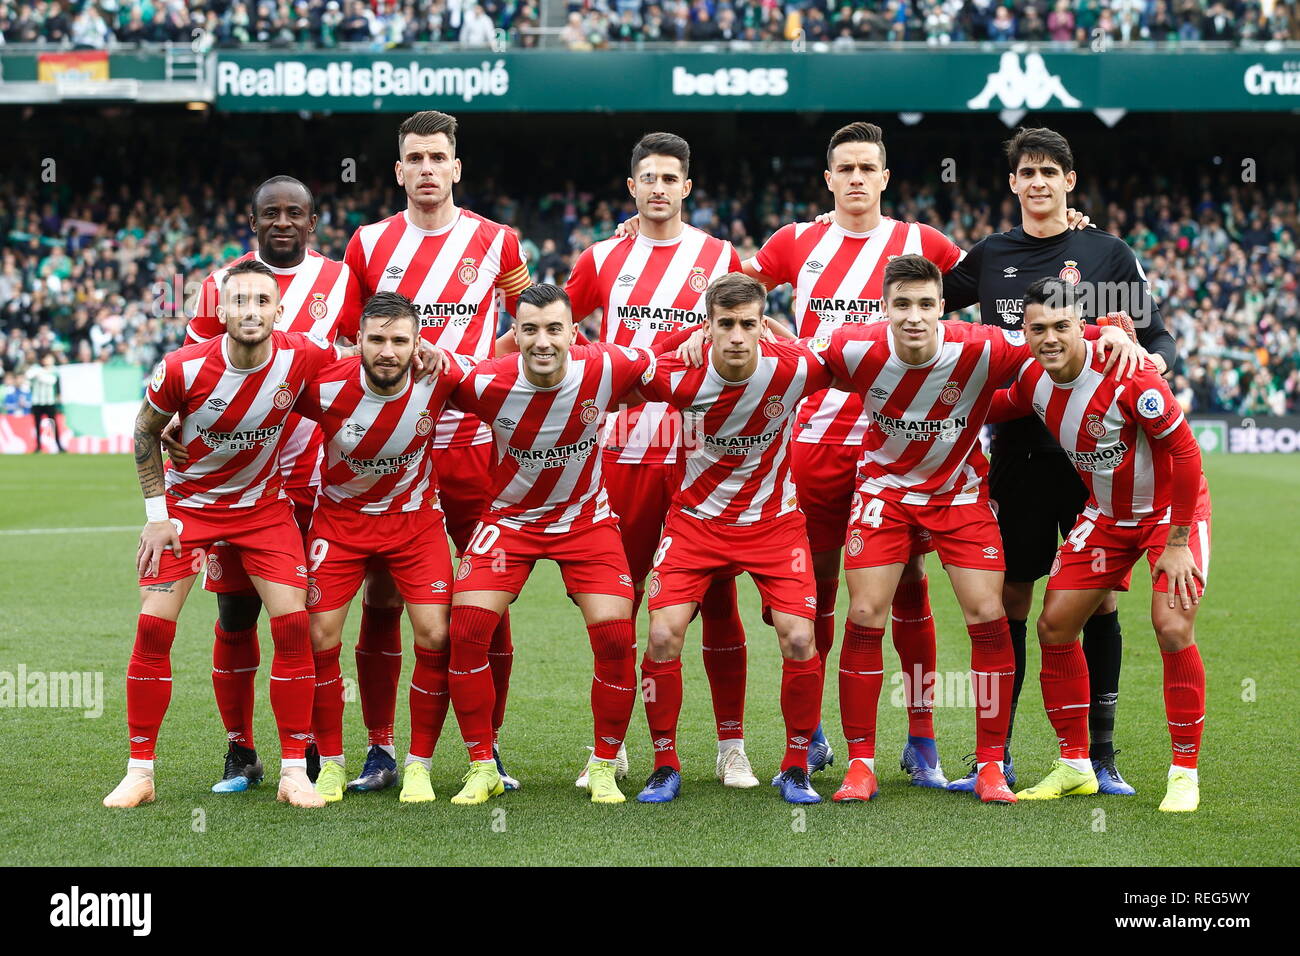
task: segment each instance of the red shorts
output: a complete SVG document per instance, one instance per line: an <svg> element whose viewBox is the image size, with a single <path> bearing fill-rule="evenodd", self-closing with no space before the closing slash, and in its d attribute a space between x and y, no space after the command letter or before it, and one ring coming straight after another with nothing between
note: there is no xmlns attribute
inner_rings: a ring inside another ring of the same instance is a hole
<svg viewBox="0 0 1300 956"><path fill-rule="evenodd" d="M625 554L632 579L638 584L644 580L650 570L652 558L658 545L674 493L680 487L684 464L630 464L618 462L616 454L606 454L602 462L603 476L611 506L617 515Z"/></svg>
<svg viewBox="0 0 1300 956"><path fill-rule="evenodd" d="M480 591L501 591L519 594L538 559L551 559L559 565L567 594L606 594L631 599L633 595L632 579L628 572L617 523L611 520L561 533L546 533L512 528L498 523L480 522L461 557L455 581L455 592Z"/></svg>
<svg viewBox="0 0 1300 956"><path fill-rule="evenodd" d="M928 550L937 549L943 564L979 570L1005 571L1000 531L992 508L987 501L956 505L908 505L858 492L855 497L845 547L845 569L852 570L906 563L916 551L916 543L924 533L932 543Z"/></svg>
<svg viewBox="0 0 1300 956"><path fill-rule="evenodd" d="M204 589L212 593L256 595L256 591L243 566L238 548L224 541L216 543L209 549L203 584ZM316 496L319 486L315 485L307 488L284 488L292 507L294 519L299 529L305 550Z"/></svg>
<svg viewBox="0 0 1300 956"><path fill-rule="evenodd" d="M1074 528L1061 545L1053 562L1047 585L1048 590L1083 590L1100 589L1129 591L1132 569L1144 552L1152 569L1163 552L1170 527L1167 523L1148 524L1132 527L1121 527L1103 517L1091 519L1082 514ZM1197 568L1208 578L1210 555L1210 513L1208 508L1191 523L1189 546ZM1153 591L1167 592L1167 579L1163 573L1153 585Z"/></svg>
<svg viewBox="0 0 1300 956"><path fill-rule="evenodd" d="M448 531L459 553L463 553L482 515L491 504L490 483L489 478L494 468L492 444L483 444L444 449L431 449L432 463L437 475L439 502Z"/></svg>
<svg viewBox="0 0 1300 956"><path fill-rule="evenodd" d="M812 620L816 612L816 590L804 517L798 510L771 521L739 526L694 518L674 509L669 515L655 559L647 591L650 610L690 603L698 604L714 578L750 573L767 608Z"/></svg>
<svg viewBox="0 0 1300 956"><path fill-rule="evenodd" d="M223 509L182 507L168 502L170 519L177 529L182 548L182 557L177 558L171 550L165 551L159 561L159 572L156 576L139 578L142 586L187 578L202 571L210 562L211 549L218 541L227 542L238 550L242 564L248 573L273 582L304 589L308 586L301 533L294 521L292 507L283 499L270 499L251 508Z"/></svg>
<svg viewBox="0 0 1300 956"><path fill-rule="evenodd" d="M857 465L862 453L860 446L831 445L791 442L791 469L798 490L800 507L806 517L809 542L814 553L839 550L845 543L853 497L857 487ZM924 528L917 528L911 555L922 555L935 549L928 532Z"/></svg>
<svg viewBox="0 0 1300 956"><path fill-rule="evenodd" d="M367 514L345 507L322 497L314 515L306 554L310 578L306 604L310 612L329 612L350 603L364 580L368 567L377 566L387 569L406 604L449 604L452 591L452 569L442 512L432 508L388 514Z"/></svg>

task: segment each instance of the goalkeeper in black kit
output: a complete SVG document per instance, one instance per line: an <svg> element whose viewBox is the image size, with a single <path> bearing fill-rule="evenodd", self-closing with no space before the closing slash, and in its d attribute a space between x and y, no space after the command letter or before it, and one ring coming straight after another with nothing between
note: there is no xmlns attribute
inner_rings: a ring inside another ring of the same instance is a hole
<svg viewBox="0 0 1300 956"><path fill-rule="evenodd" d="M945 306L952 311L979 304L981 323L1023 333L1023 292L1034 280L1055 276L1075 284L1084 317L1094 323L1118 322L1130 328L1161 374L1167 374L1176 360L1176 346L1149 291L1145 274L1132 249L1120 238L1096 229L1071 230L1066 224L1067 199L1076 182L1072 153L1067 139L1050 129L1021 129L1006 144L1010 186L1021 205L1022 225L981 239L944 279ZM1010 786L1015 782L1010 746L1016 703L1024 680L1026 631L1035 581L1049 574L1060 536L1068 535L1089 495L1067 457L1036 416L994 426L989 482L1001 531L1007 567L1003 598L1015 653L1016 669L1004 773ZM1135 793L1116 769L1113 733L1118 694L1122 642L1114 594L1109 595L1083 629L1083 647L1090 675L1090 753L1102 794L1127 795ZM975 778L973 773L950 784L949 790L971 790Z"/></svg>

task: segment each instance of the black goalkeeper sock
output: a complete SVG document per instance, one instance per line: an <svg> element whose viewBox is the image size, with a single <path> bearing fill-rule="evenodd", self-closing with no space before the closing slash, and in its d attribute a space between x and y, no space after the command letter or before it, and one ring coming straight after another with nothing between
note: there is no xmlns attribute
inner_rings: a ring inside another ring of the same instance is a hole
<svg viewBox="0 0 1300 956"><path fill-rule="evenodd" d="M1019 698L1025 677L1026 665L1026 644L1027 620L1007 619L1015 662L1015 673L1007 732L1005 744L1010 749L1013 727Z"/></svg>
<svg viewBox="0 0 1300 956"><path fill-rule="evenodd" d="M1082 646L1089 671L1090 695L1089 726L1091 746L1090 755L1092 759L1103 760L1112 757L1114 752L1113 738L1122 656L1122 639L1117 610L1109 613L1095 615L1086 622L1083 629Z"/></svg>

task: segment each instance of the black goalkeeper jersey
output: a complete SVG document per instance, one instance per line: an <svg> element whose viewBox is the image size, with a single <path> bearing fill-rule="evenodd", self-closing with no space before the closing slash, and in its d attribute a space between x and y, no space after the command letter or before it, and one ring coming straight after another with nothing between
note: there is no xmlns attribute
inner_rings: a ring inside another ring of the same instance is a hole
<svg viewBox="0 0 1300 956"><path fill-rule="evenodd" d="M1075 282L1085 320L1095 323L1098 316L1125 310L1132 318L1139 341L1149 352L1160 354L1171 369L1176 359L1176 342L1165 327L1136 254L1121 238L1094 228L1066 231L1048 238L1032 237L1020 225L1007 232L990 235L976 243L961 262L943 277L944 307L952 312L978 303L981 323L1023 333L1023 293L1032 282L1045 277L1059 277ZM993 450L995 454L1061 448L1036 415L994 426Z"/></svg>

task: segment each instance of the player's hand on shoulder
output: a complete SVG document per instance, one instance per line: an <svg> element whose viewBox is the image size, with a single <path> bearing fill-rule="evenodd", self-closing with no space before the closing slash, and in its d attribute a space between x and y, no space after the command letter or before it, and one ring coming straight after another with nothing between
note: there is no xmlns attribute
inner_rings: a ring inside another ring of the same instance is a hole
<svg viewBox="0 0 1300 956"><path fill-rule="evenodd" d="M770 316L764 315L764 326L761 336L762 341L773 343L785 340L792 340L796 338L794 334L783 322Z"/></svg>
<svg viewBox="0 0 1300 956"><path fill-rule="evenodd" d="M1067 228L1074 230L1083 230L1093 225L1089 217L1080 211L1071 207L1066 209L1067 219Z"/></svg>
<svg viewBox="0 0 1300 956"><path fill-rule="evenodd" d="M449 361L447 354L442 350L422 339L412 361L412 367L416 382L426 379L435 379L446 371Z"/></svg>
<svg viewBox="0 0 1300 956"><path fill-rule="evenodd" d="M186 446L180 441L181 427L179 416L174 415L160 435L164 448L169 458L175 465L182 466L188 463L190 457Z"/></svg>
<svg viewBox="0 0 1300 956"><path fill-rule="evenodd" d="M171 549L177 558L181 558L181 544L174 524L169 520L147 522L141 532L137 558L137 570L140 576L156 577L162 552Z"/></svg>
<svg viewBox="0 0 1300 956"><path fill-rule="evenodd" d="M1107 359L1103 369L1103 374L1115 369L1115 381L1131 378L1140 366L1147 352L1133 340L1118 326L1109 325L1102 328L1097 347Z"/></svg>
<svg viewBox="0 0 1300 956"><path fill-rule="evenodd" d="M685 342L680 345L675 353L676 357L689 367L694 368L702 366L704 362L703 349L705 333L702 327L694 331Z"/></svg>
<svg viewBox="0 0 1300 956"><path fill-rule="evenodd" d="M620 239L630 237L635 237L639 232L639 215L633 215L633 216L617 225L612 238Z"/></svg>

